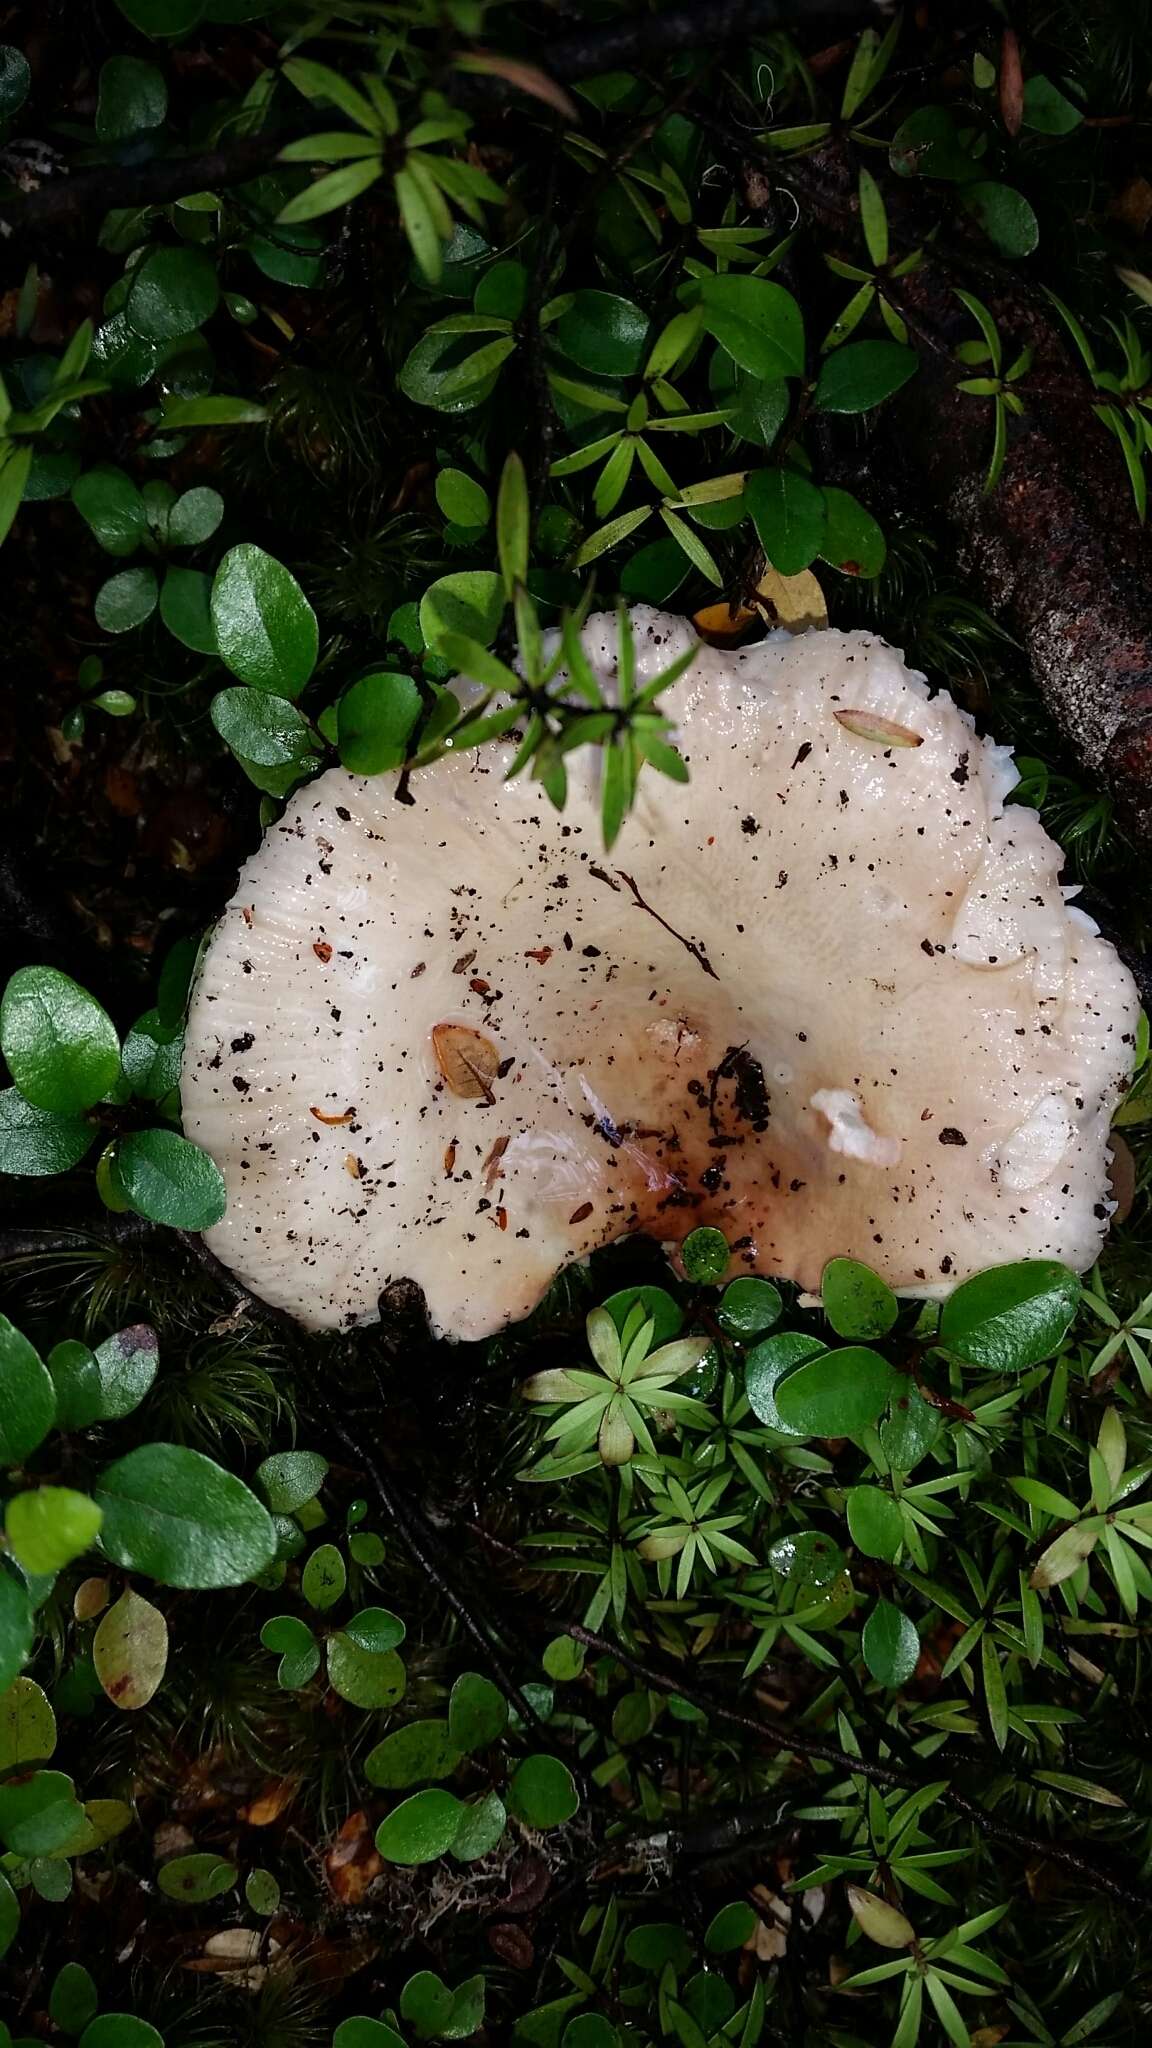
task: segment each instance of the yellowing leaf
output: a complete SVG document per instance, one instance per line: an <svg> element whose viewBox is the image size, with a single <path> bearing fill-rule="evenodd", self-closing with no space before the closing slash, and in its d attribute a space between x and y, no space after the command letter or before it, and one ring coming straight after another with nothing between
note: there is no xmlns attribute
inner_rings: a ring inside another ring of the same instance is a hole
<svg viewBox="0 0 1152 2048"><path fill-rule="evenodd" d="M911 1946L915 1939L915 1930L902 1912L868 1890L849 1884L847 1888L848 1901L854 1916L866 1935L880 1946L895 1949Z"/></svg>
<svg viewBox="0 0 1152 2048"><path fill-rule="evenodd" d="M1099 1539L1100 1528L1077 1524L1063 1532L1044 1550L1032 1572L1029 1583L1034 1590L1045 1590L1072 1576L1082 1561L1092 1553Z"/></svg>
<svg viewBox="0 0 1152 2048"><path fill-rule="evenodd" d="M100 1622L93 1644L93 1660L100 1683L112 1703L123 1711L135 1711L146 1705L154 1695L165 1673L168 1653L168 1629L163 1615L141 1596L128 1588Z"/></svg>
<svg viewBox="0 0 1152 2048"><path fill-rule="evenodd" d="M833 715L845 729L857 736L884 747L915 748L923 744L923 736L910 729L867 709L836 709Z"/></svg>

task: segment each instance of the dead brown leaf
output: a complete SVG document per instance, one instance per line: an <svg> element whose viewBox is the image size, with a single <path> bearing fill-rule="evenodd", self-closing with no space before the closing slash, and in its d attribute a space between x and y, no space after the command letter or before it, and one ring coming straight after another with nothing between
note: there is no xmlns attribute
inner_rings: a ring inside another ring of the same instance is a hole
<svg viewBox="0 0 1152 2048"><path fill-rule="evenodd" d="M579 112L574 102L559 84L537 65L508 55L483 52L471 52L457 56L456 61L460 68L471 72L498 77L515 88L549 105L566 120L579 123Z"/></svg>
<svg viewBox="0 0 1152 2048"><path fill-rule="evenodd" d="M828 622L826 599L817 578L810 569L791 576L785 576L767 564L757 583L756 596L772 622L785 628L794 635L813 628L825 628Z"/></svg>
<svg viewBox="0 0 1152 2048"><path fill-rule="evenodd" d="M998 92L999 108L1005 128L1011 137L1018 134L1022 123L1024 102L1024 82L1018 38L1014 30L1008 26L1002 34Z"/></svg>
<svg viewBox="0 0 1152 2048"><path fill-rule="evenodd" d="M492 1040L472 1027L451 1022L434 1025L431 1036L433 1051L439 1071L451 1092L465 1099L482 1099L489 1103L494 1100L490 1083L497 1076L501 1055Z"/></svg>
<svg viewBox="0 0 1152 2048"><path fill-rule="evenodd" d="M362 1902L370 1886L383 1870L383 1861L375 1847L372 1829L364 1812L357 1810L347 1817L324 1860L325 1874L331 1893L344 1906L355 1906Z"/></svg>
<svg viewBox="0 0 1152 2048"><path fill-rule="evenodd" d="M296 1794L297 1786L295 1779L269 1780L255 1799L246 1807L240 1809L239 1817L252 1827L268 1827L281 1816L291 1804Z"/></svg>

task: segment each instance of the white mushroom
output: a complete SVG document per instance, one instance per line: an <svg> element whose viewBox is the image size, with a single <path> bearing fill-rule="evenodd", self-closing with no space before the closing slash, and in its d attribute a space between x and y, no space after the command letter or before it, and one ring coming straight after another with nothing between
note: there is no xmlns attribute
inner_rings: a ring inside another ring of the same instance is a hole
<svg viewBox="0 0 1152 2048"><path fill-rule="evenodd" d="M183 1082L185 1125L224 1171L230 1206L208 1242L252 1291L316 1328L371 1321L390 1281L417 1281L437 1332L476 1339L529 1312L562 1265L632 1230L675 1243L699 1223L719 1225L734 1246L734 1267L785 1276L813 1290L830 1255L856 1255L908 1292L933 1295L996 1261L1046 1255L1086 1269L1105 1235L1108 1119L1131 1071L1137 1003L1131 976L1088 920L1064 903L1058 850L1031 809L1005 804L1016 778L1008 750L976 736L971 719L872 634L821 631L728 653L705 648L665 701L692 774L685 787L650 772L611 856L600 841L597 750L570 755L570 794L560 815L529 780L503 781L512 746L444 760L412 779L413 804L397 802L397 779L330 771L297 793L252 859L208 949L191 1010ZM641 609L632 614L642 679L657 673L690 639L683 621ZM588 655L607 684L615 673L616 619L598 615L584 629Z"/></svg>

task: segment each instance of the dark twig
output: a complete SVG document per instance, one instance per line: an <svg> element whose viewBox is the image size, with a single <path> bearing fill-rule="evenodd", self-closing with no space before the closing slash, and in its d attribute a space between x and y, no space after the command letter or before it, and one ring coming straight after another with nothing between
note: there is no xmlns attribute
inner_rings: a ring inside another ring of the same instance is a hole
<svg viewBox="0 0 1152 2048"><path fill-rule="evenodd" d="M685 1679L682 1673L650 1666L623 1647L574 1623L566 1631L573 1639L603 1655L612 1657L654 1691L681 1697L714 1719L758 1738L778 1752L788 1752L828 1764L887 1788L914 1786L919 1780L907 1767L896 1767L851 1755L831 1745L731 1708ZM1003 1841L1070 1871L1085 1882L1145 1912L1152 1894L1115 1876L1078 1851L1029 1834L997 1818L983 1806L949 1786L940 1795L940 1803L969 1820L986 1838Z"/></svg>

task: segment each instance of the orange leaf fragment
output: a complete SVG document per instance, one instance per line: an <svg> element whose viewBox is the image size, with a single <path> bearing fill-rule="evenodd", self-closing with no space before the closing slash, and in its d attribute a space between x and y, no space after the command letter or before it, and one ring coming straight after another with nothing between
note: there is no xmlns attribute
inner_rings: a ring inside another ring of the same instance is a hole
<svg viewBox="0 0 1152 2048"><path fill-rule="evenodd" d="M329 1127L338 1127L350 1124L354 1119L356 1113L353 1106L339 1114L328 1114L324 1112L317 1106L311 1106L309 1113L320 1123Z"/></svg>
<svg viewBox="0 0 1152 2048"><path fill-rule="evenodd" d="M283 1814L293 1801L296 1791L296 1781L289 1779L269 1781L254 1801L240 1811L238 1817L252 1827L263 1827L271 1825Z"/></svg>
<svg viewBox="0 0 1152 2048"><path fill-rule="evenodd" d="M312 947L313 952L322 963L327 964L331 959L333 951L331 944L325 941L315 941Z"/></svg>

